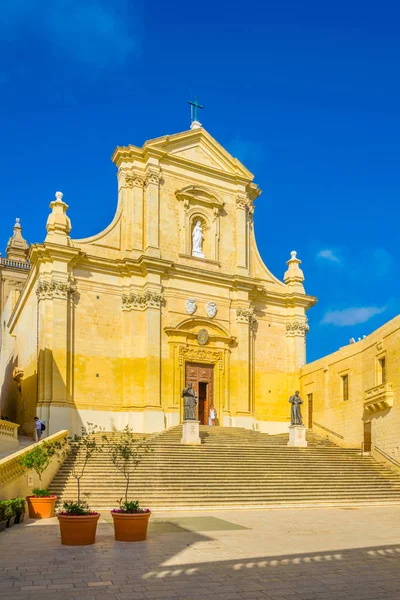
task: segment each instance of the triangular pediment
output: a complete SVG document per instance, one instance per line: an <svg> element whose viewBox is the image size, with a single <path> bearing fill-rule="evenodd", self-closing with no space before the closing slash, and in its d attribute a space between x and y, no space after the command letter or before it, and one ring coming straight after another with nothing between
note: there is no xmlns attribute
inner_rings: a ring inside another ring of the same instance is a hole
<svg viewBox="0 0 400 600"><path fill-rule="evenodd" d="M202 128L198 128L181 133L163 137L148 141L144 145L142 150L149 151L154 150L160 152L164 155L174 158L195 163L233 175L243 177L251 181L254 175L237 159L228 152L206 131Z"/></svg>

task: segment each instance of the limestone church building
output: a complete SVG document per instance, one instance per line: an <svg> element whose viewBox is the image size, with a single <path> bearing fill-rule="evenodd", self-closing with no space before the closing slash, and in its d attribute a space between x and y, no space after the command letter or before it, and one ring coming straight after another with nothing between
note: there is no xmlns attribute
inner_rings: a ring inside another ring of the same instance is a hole
<svg viewBox="0 0 400 600"><path fill-rule="evenodd" d="M288 398L299 385L299 369L305 362L306 311L317 301L305 293L299 259L289 247L284 281L277 279L262 261L256 243L253 224L255 204L263 201L252 174L195 121L189 131L147 141L143 146L117 147L112 158L118 171L118 201L114 219L105 230L85 239L73 239L67 206L63 194L57 191L50 207L45 241L27 247L18 222L1 263L1 387L3 411L25 431L30 431L35 414L47 423L50 434L64 428L76 433L88 422L116 431L128 424L136 431L155 432L183 421L182 389L191 380L198 396L198 420L206 424L211 404L215 406L219 425L245 427L271 433L287 431L289 412Z"/></svg>

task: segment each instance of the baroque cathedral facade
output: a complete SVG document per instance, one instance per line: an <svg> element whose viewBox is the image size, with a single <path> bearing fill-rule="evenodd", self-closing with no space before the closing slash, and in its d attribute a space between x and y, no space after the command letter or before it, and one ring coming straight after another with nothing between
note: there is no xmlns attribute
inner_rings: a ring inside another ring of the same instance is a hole
<svg viewBox="0 0 400 600"><path fill-rule="evenodd" d="M147 141L143 146L117 147L112 158L117 168L118 202L114 219L104 231L82 240L71 237L71 225L62 193L58 191L50 205L45 241L29 246L23 241L19 224L8 246L6 258L1 259L2 281L1 297L2 327L0 366L2 409L28 433L35 414L47 423L50 434L65 428L76 434L88 421L111 431L129 425L137 432L154 432L181 423L183 414L181 391L190 380L196 389L199 421L206 424L210 406L214 404L220 425L245 427L271 433L286 432L289 422L288 398L299 385L300 368L305 364L306 312L317 300L305 293L300 261L292 250L283 282L276 278L264 264L257 249L253 225L255 202L261 193L249 171L231 155L195 120L189 131Z"/></svg>

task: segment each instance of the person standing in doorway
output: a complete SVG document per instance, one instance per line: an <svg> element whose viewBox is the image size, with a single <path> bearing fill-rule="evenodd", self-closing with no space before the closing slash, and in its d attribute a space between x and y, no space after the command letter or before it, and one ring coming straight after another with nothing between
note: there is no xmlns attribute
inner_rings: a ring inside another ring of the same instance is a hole
<svg viewBox="0 0 400 600"><path fill-rule="evenodd" d="M34 418L35 424L35 435L36 441L39 441L41 439L42 435L43 432L45 428L44 424L40 421L38 417L37 416Z"/></svg>
<svg viewBox="0 0 400 600"><path fill-rule="evenodd" d="M209 416L209 425L214 426L215 426L215 424L216 416L217 416L215 408L213 404L210 405Z"/></svg>

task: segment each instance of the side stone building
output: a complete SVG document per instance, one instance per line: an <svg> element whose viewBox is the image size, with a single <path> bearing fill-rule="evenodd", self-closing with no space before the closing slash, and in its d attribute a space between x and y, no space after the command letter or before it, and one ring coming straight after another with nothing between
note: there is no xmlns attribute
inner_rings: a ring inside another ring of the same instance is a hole
<svg viewBox="0 0 400 600"><path fill-rule="evenodd" d="M306 409L305 424L342 446L363 448L367 452L372 451L377 458L390 462L396 467L400 467L400 314L358 342L352 339L350 344L333 353L303 367L300 372L301 389Z"/></svg>
<svg viewBox="0 0 400 600"><path fill-rule="evenodd" d="M13 339L9 336L8 322L13 308L17 302L29 274L30 264L27 259L29 248L28 244L22 235L22 228L18 217L14 226L13 234L8 241L5 258L0 255L0 313L1 317L0 340L0 416L16 418L21 399L21 386L22 372L18 365L18 358L15 354L15 345Z"/></svg>
<svg viewBox="0 0 400 600"><path fill-rule="evenodd" d="M137 431L154 432L181 422L183 411L181 390L191 380L198 394L198 417L206 424L210 406L214 403L221 426L243 426L273 433L286 432L289 420L288 397L299 384L300 369L305 363L306 312L317 300L305 293L299 259L293 250L282 282L272 275L259 256L254 235L253 222L255 202L261 193L250 172L195 121L189 131L148 141L141 147L117 147L112 157L118 172L118 206L112 223L101 233L81 240L70 237L71 225L62 193L58 192L51 206L44 243L29 246L29 267L24 272L25 283L21 293L10 295L3 308L4 338L1 361L2 403L12 419L21 424L22 431L30 431L35 413L47 423L49 434L63 428L78 433L82 424L92 422L109 430L122 429L127 423ZM18 389L12 378L12 369L19 368Z"/></svg>

